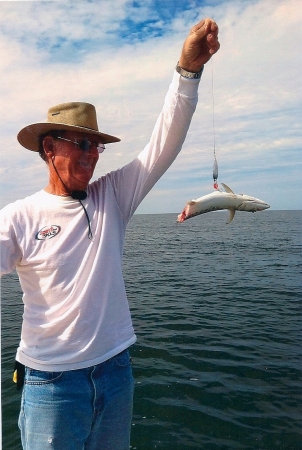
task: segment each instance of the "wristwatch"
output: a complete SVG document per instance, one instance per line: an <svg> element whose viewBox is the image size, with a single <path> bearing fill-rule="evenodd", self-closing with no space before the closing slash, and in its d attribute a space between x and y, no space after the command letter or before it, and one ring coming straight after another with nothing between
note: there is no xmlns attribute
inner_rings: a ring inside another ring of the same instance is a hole
<svg viewBox="0 0 302 450"><path fill-rule="evenodd" d="M190 72L180 67L178 63L177 63L176 67L176 71L182 76L186 78L193 79L200 79L204 68L204 66L202 66L201 70L198 72Z"/></svg>

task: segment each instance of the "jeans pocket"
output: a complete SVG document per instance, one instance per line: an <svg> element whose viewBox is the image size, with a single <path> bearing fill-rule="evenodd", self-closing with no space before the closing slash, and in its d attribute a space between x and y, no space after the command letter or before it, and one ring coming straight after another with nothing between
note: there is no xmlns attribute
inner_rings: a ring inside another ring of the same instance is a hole
<svg viewBox="0 0 302 450"><path fill-rule="evenodd" d="M114 361L116 366L122 368L123 368L127 367L131 365L131 360L130 355L128 350L126 349L114 357Z"/></svg>
<svg viewBox="0 0 302 450"><path fill-rule="evenodd" d="M34 369L26 368L25 377L25 384L30 385L40 385L53 383L57 381L62 377L63 373L64 372L52 372L42 371Z"/></svg>

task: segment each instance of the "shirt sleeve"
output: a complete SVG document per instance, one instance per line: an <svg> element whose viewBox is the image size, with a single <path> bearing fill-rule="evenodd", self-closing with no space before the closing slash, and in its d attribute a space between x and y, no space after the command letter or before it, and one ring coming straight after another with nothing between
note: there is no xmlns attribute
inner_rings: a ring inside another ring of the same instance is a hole
<svg viewBox="0 0 302 450"><path fill-rule="evenodd" d="M21 259L21 250L18 244L13 219L13 212L12 203L4 208L0 212L0 274L1 276L14 270L18 261Z"/></svg>
<svg viewBox="0 0 302 450"><path fill-rule="evenodd" d="M117 202L122 213L126 221L129 220L142 200L171 165L180 151L185 140L198 99L198 90L199 80L188 79L181 76L175 71L173 78L166 96L163 108L157 120L149 142L141 153L132 162L120 169L109 174L112 183L114 188Z"/></svg>

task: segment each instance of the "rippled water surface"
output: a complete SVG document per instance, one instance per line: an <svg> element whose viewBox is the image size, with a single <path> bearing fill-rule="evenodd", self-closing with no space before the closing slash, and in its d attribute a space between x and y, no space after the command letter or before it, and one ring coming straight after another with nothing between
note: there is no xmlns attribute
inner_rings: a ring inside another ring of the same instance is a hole
<svg viewBox="0 0 302 450"><path fill-rule="evenodd" d="M302 450L301 354L302 328L301 323L302 211L268 211L255 214L237 213L231 225L225 225L226 213L213 213L191 219L182 224L176 224L176 215L135 215L130 223L125 246L124 271L127 290L138 341L131 349L136 385L131 448L139 450L159 449L248 450ZM17 420L20 397L11 380L14 353L19 339L22 310L20 293L16 275L12 274L2 278L2 368L3 450L20 450Z"/></svg>

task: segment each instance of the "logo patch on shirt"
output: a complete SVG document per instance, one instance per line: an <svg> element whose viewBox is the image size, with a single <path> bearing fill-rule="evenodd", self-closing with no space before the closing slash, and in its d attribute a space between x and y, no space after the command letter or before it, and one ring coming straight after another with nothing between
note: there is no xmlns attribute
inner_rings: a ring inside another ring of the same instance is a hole
<svg viewBox="0 0 302 450"><path fill-rule="evenodd" d="M39 240L43 240L50 239L56 236L61 231L61 227L57 225L52 225L50 226L46 226L41 229L36 235L36 239Z"/></svg>

